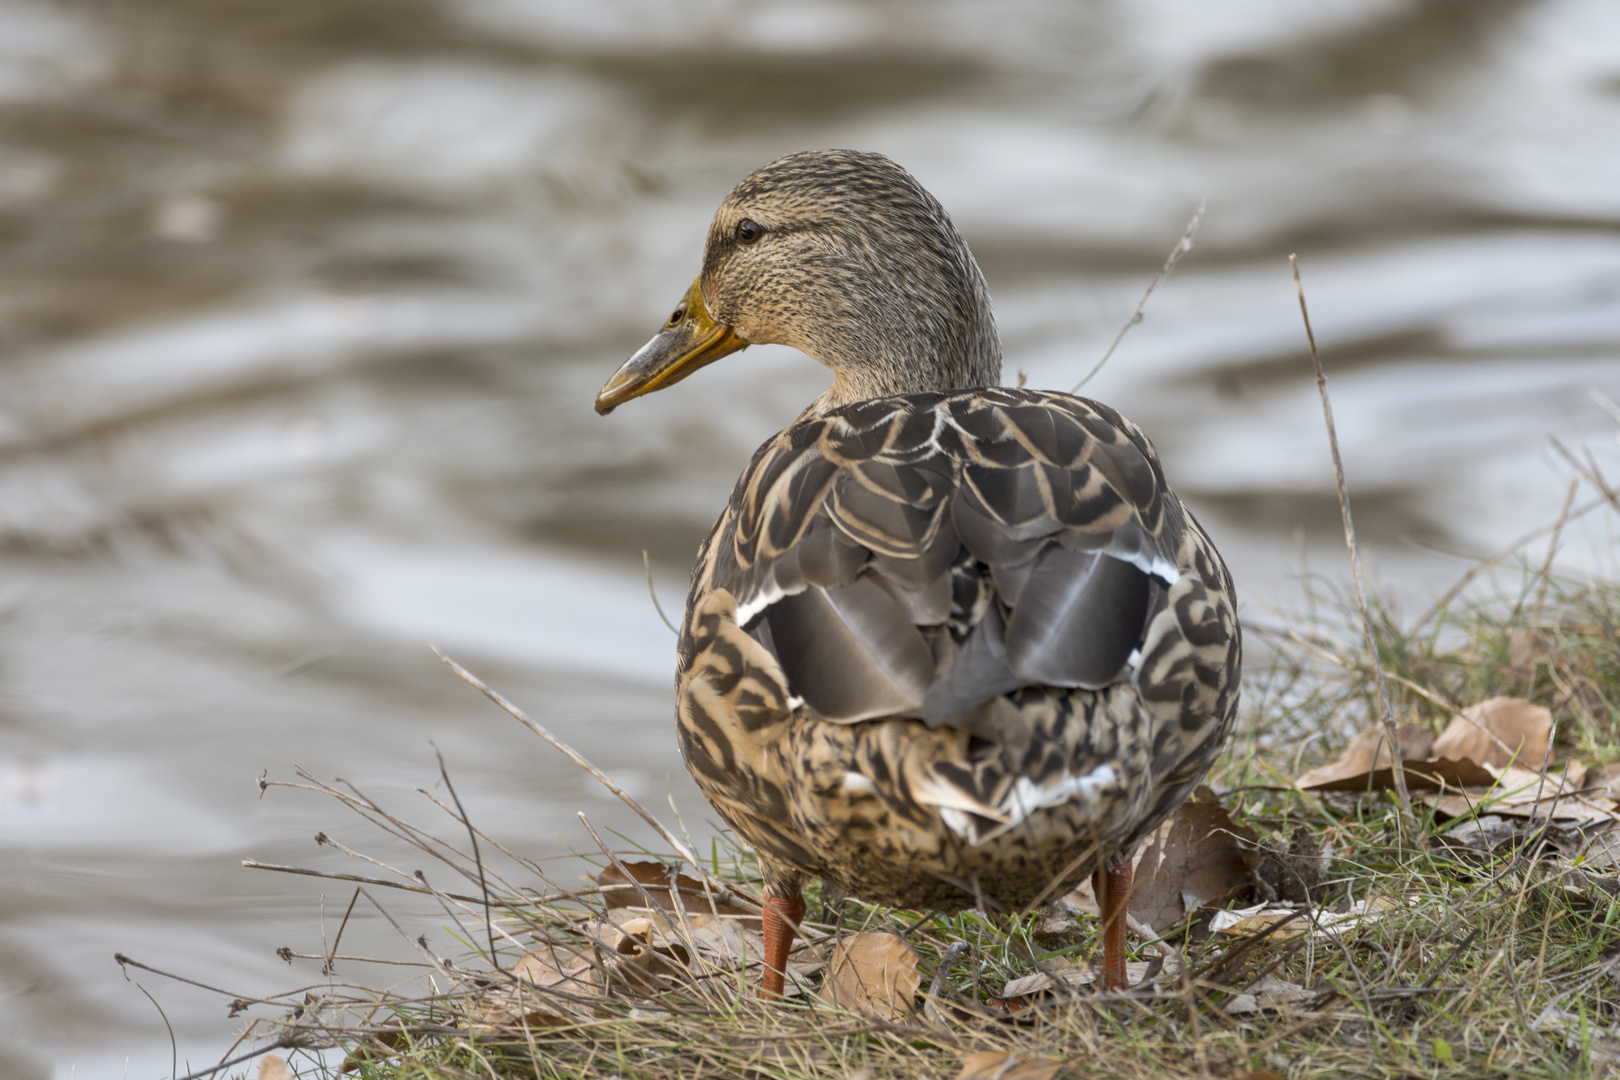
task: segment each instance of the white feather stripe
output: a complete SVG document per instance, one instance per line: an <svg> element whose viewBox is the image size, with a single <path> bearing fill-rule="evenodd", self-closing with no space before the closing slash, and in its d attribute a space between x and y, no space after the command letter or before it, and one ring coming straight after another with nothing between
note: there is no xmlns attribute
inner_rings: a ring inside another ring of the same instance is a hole
<svg viewBox="0 0 1620 1080"><path fill-rule="evenodd" d="M1119 778L1111 764L1103 763L1083 776L1062 775L1041 785L1021 776L1000 803L991 805L976 799L963 790L931 776L924 782L913 785L913 794L919 802L937 807L942 822L953 832L975 845L986 842L1021 824L1038 810L1060 805L1077 799L1094 805L1108 787L1117 783ZM996 826L981 832L981 823L987 819Z"/></svg>

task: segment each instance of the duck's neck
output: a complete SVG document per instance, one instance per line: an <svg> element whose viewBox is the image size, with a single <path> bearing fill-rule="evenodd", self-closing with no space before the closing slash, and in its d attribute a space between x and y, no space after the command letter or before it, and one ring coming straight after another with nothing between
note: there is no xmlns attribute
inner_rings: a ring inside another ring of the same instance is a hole
<svg viewBox="0 0 1620 1080"><path fill-rule="evenodd" d="M884 282L888 287L860 299L835 331L817 343L816 358L835 372L834 384L806 411L816 416L847 404L883 396L954 390L1001 384L1002 354L987 288L976 264L963 246L964 262L943 289L937 279L925 290L903 279Z"/></svg>

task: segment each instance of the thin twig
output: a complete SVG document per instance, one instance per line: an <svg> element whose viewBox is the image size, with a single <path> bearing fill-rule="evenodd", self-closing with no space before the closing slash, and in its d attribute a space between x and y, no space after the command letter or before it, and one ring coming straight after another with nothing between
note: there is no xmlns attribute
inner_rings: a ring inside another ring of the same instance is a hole
<svg viewBox="0 0 1620 1080"><path fill-rule="evenodd" d="M334 960L338 946L344 931L360 895L358 886L352 895L336 934L328 950L321 969L323 975L330 975L334 973Z"/></svg>
<svg viewBox="0 0 1620 1080"><path fill-rule="evenodd" d="M442 778L463 824L467 829L477 870L485 916L485 925L490 951L490 962L498 972L502 970L495 944L493 923L489 890L477 835L448 775L446 764L437 746L432 743Z"/></svg>
<svg viewBox="0 0 1620 1080"><path fill-rule="evenodd" d="M1547 554L1537 578L1537 590L1529 621L1532 626L1539 625L1551 577L1552 567L1558 552L1564 528L1580 486L1581 479L1578 475L1570 484L1549 543ZM1567 453L1554 437L1553 442L1562 452Z"/></svg>
<svg viewBox="0 0 1620 1080"><path fill-rule="evenodd" d="M1491 555L1475 559L1476 565L1470 569L1429 608L1427 612L1412 625L1409 633L1414 634L1444 610L1457 595L1481 573L1499 563L1535 540L1552 532L1558 527L1557 521L1542 526L1523 535ZM1583 503L1573 509L1568 516L1568 520L1576 520L1614 500L1600 497ZM1419 542L1419 545L1454 557L1473 558L1462 554Z"/></svg>
<svg viewBox="0 0 1620 1080"><path fill-rule="evenodd" d="M1201 200L1200 204L1160 270L1150 283L1129 320L1124 324L1103 356L1089 372L1071 389L1070 394L1078 393L1105 365L1117 349L1128 331L1143 320L1146 303L1159 285L1170 276L1182 260L1192 249L1194 237L1204 215L1207 201Z"/></svg>
<svg viewBox="0 0 1620 1080"><path fill-rule="evenodd" d="M647 549L642 549L645 573L649 595L657 613L668 629L678 636L679 632L677 628L665 613L656 595L652 575L650 560L650 555Z"/></svg>
<svg viewBox="0 0 1620 1080"><path fill-rule="evenodd" d="M1365 596L1349 498L1325 374L1318 352L1295 256L1291 254L1289 259L1306 333L1325 420L1339 497L1343 526L1351 565L1353 582L1370 661L1373 669L1381 710L1381 716L1390 747L1403 846L1408 842L1416 826L1404 774L1403 756L1398 742L1394 718L1384 678Z"/></svg>
<svg viewBox="0 0 1620 1080"><path fill-rule="evenodd" d="M580 754L526 714L514 704L492 689L435 646L434 650L455 673L505 711L549 743L583 769L635 812L665 840L676 852L702 875L708 876L708 869L685 844L659 822L632 797Z"/></svg>
<svg viewBox="0 0 1620 1080"><path fill-rule="evenodd" d="M952 967L969 947L969 941L959 940L949 946L939 963L925 997L925 1016L937 1023L943 1023L946 1019L942 1011L938 1007L937 1002L946 982Z"/></svg>
<svg viewBox="0 0 1620 1080"><path fill-rule="evenodd" d="M276 864L268 864L247 857L240 862L244 868L266 870L304 876L309 876L384 887L431 896L436 891L411 884L357 875ZM479 897L464 894L442 893L461 902L476 904L481 902ZM503 907L517 907L512 903L502 903Z"/></svg>
<svg viewBox="0 0 1620 1080"><path fill-rule="evenodd" d="M131 967L142 970L234 999L256 1004L273 1004L274 1000L234 994L229 991L157 968L136 960L122 953L115 953L114 960L123 968Z"/></svg>
<svg viewBox="0 0 1620 1080"><path fill-rule="evenodd" d="M177 1075L178 1069L178 1053L177 1042L173 1028L165 1012L154 996L139 983L134 983L138 990L145 995L158 1011L166 1027L171 1044L171 1077Z"/></svg>
<svg viewBox="0 0 1620 1080"><path fill-rule="evenodd" d="M202 1070L196 1071L179 1078L179 1080L202 1080L202 1078L213 1076L227 1068L249 1061L276 1050L296 1047L296 1043L291 1040L283 1038L261 1046L249 1052Z"/></svg>

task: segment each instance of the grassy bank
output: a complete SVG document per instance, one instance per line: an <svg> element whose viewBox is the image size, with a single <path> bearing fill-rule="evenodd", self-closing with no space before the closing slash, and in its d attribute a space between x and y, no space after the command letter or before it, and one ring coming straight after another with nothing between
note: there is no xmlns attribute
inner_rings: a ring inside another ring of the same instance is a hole
<svg viewBox="0 0 1620 1080"><path fill-rule="evenodd" d="M1219 802L1244 839L1249 883L1221 907L1290 902L1305 921L1213 930L1211 909L1135 937L1137 986L1105 994L1084 974L1099 941L1073 898L1036 913L929 917L811 891L801 994L780 1005L760 1001L746 959L759 884L749 853L716 842L682 860L683 837L609 837L598 855L571 863L534 864L473 829L445 840L351 791L304 780L382 828L409 839L460 878L452 891L390 867L358 866L356 898L386 909L388 884L438 898L460 944L449 956L419 940L416 976L386 992L315 977L323 958L297 959L313 976L290 1013L261 1002L251 1035L302 1070L300 1047L342 1046L349 1075L375 1080L415 1077L983 1077L1490 1076L1603 1076L1620 1050L1620 876L1590 843L1609 826L1511 818L1488 834L1419 804L1417 835L1401 844L1387 792L1312 794L1291 785L1300 771L1332 758L1378 711L1358 622L1330 598L1315 605L1324 620L1251 619L1243 721L1202 798ZM1376 638L1398 720L1437 731L1460 708L1499 695L1527 699L1554 715L1553 761L1620 762L1620 585L1559 579L1537 565L1506 573L1512 589L1465 593L1416 620L1377 610ZM838 963L831 942L876 930L904 978L874 999L822 1001ZM1053 987L1015 994L1016 981L1044 971ZM624 866L659 861L684 879ZM460 818L452 792L440 809Z"/></svg>

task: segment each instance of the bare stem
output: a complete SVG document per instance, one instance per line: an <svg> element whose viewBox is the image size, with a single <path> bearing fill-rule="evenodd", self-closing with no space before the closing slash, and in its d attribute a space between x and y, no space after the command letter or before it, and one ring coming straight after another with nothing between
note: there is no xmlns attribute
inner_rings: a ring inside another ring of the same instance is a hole
<svg viewBox="0 0 1620 1080"><path fill-rule="evenodd" d="M657 614L671 632L678 635L679 631L665 613L656 595L650 563L650 555L647 549L643 549L642 552L647 585L650 597Z"/></svg>
<svg viewBox="0 0 1620 1080"><path fill-rule="evenodd" d="M1415 830L1415 822L1405 778L1403 756L1399 745L1394 718L1367 607L1350 504L1326 377L1319 355L1295 256L1291 254L1289 259L1309 346L1329 440L1354 588L1363 627L1366 645L1376 684L1382 721L1392 754L1393 775L1400 815L1401 843L1407 843Z"/></svg>
<svg viewBox="0 0 1620 1080"><path fill-rule="evenodd" d="M505 711L549 743L588 773L635 812L665 840L679 856L692 866L697 873L706 879L713 878L706 866L686 844L666 828L633 798L578 752L558 738L542 725L528 716L514 704L492 689L436 647L435 651L454 672ZM735 892L724 883L716 881L716 885L728 894L735 896Z"/></svg>
<svg viewBox="0 0 1620 1080"><path fill-rule="evenodd" d="M1078 393L1102 368L1115 352L1128 331L1143 320L1146 303L1159 285L1166 280L1193 246L1193 240L1206 208L1206 202L1202 201L1157 275L1153 278L1130 318L1122 327L1105 354L1089 372L1071 389L1070 393ZM1024 385L1023 376L1020 372L1019 387Z"/></svg>

